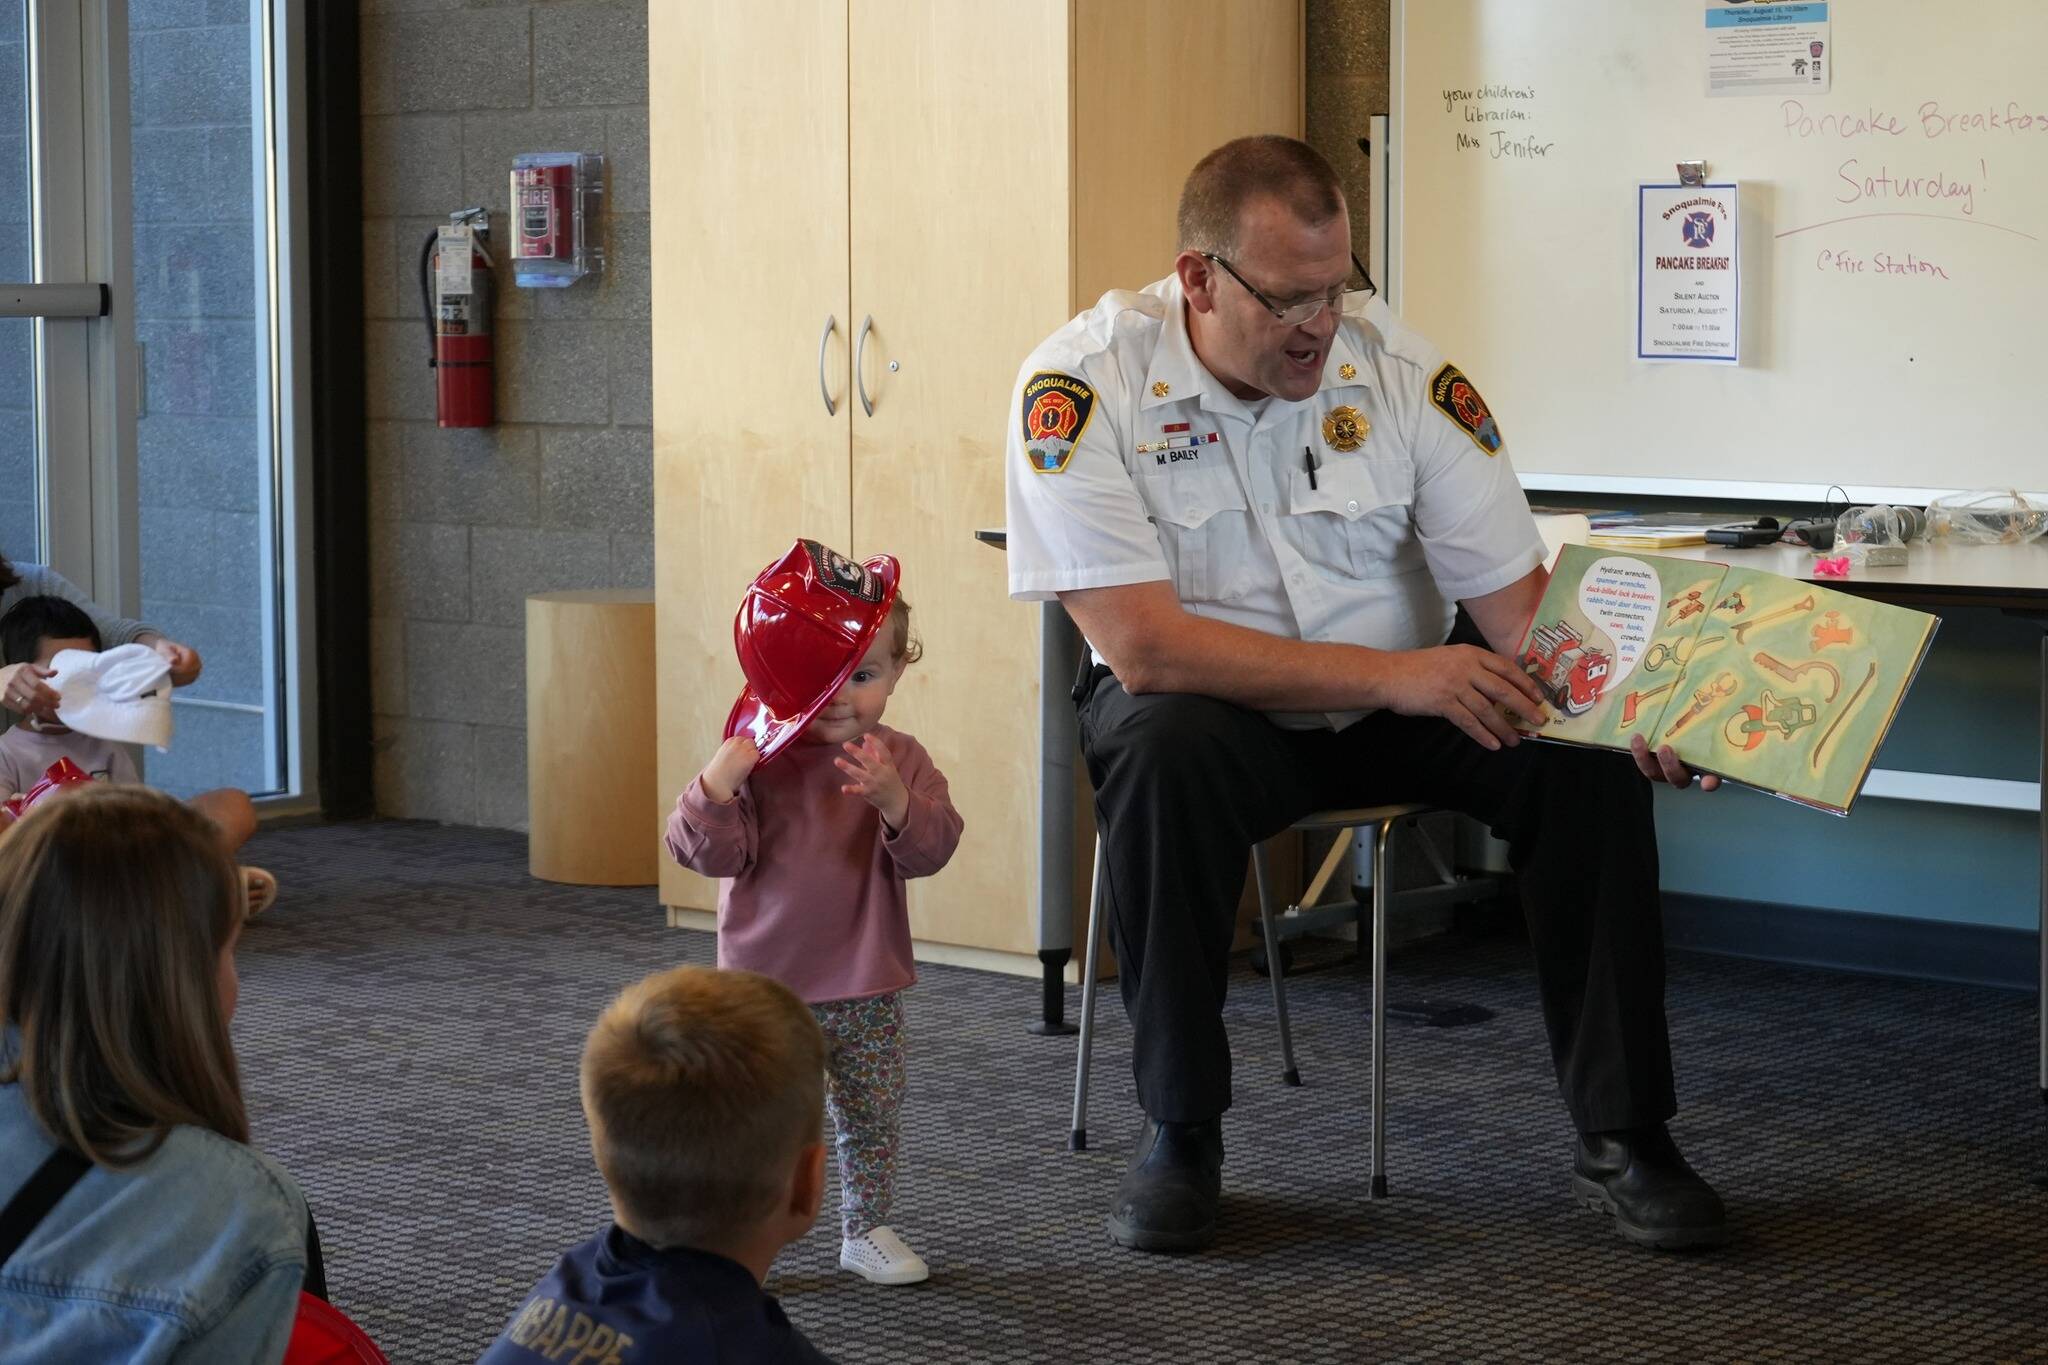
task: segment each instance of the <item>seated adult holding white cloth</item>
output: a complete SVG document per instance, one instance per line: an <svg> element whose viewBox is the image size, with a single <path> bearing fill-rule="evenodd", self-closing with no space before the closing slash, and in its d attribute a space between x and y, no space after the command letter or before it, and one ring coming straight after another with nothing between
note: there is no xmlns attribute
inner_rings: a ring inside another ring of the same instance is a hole
<svg viewBox="0 0 2048 1365"><path fill-rule="evenodd" d="M166 747L172 736L173 665L167 655L143 643L122 644L101 652L98 629L83 608L66 599L47 595L22 598L0 616L0 664L35 667L39 684L58 698L53 713L35 712L0 735L0 801L31 790L65 760L88 777L118 784L138 784L143 779L127 746ZM193 795L188 802L215 824L224 852L235 855L254 831L257 816L246 791L222 787ZM251 914L268 907L277 892L274 879L262 869L244 868Z"/></svg>
<svg viewBox="0 0 2048 1365"><path fill-rule="evenodd" d="M62 575L45 565L11 562L0 553L0 615L25 598L43 596L59 597L78 606L91 620L104 648L131 643L145 644L167 659L173 686L189 686L200 677L204 664L197 649L170 639L152 625L107 613ZM48 669L26 662L0 666L0 730L13 725L18 717L33 715L54 716L58 695L47 685Z"/></svg>
<svg viewBox="0 0 2048 1365"><path fill-rule="evenodd" d="M1018 599L1059 598L1092 648L1074 693L1105 851L1110 922L1145 1121L1108 1221L1115 1241L1145 1250L1192 1250L1215 1238L1231 1058L1220 1015L1247 851L1313 809L1417 801L1474 814L1508 842L1531 938L1558 1084L1579 1132L1573 1190L1631 1240L1659 1247L1703 1245L1725 1236L1722 1202L1690 1168L1664 1128L1677 1107L1663 1006L1664 967L1650 780L1691 783L1669 749L1626 756L1521 743L1508 713L1540 717L1541 694L1509 657L1545 586L1544 551L1494 419L1471 380L1369 294L1346 293L1352 265L1348 212L1333 171L1309 146L1266 136L1229 143L1202 160L1183 187L1174 273L1138 292L1113 292L1046 340L1021 367L1005 457L1010 589ZM1356 1164L1329 1135L1302 1134L1345 1170Z"/></svg>

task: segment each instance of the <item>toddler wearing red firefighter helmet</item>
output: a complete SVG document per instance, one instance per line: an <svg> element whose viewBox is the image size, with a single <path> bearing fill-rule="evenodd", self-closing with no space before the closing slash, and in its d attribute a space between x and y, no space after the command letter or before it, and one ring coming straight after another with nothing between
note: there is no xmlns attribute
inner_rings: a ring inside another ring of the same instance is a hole
<svg viewBox="0 0 2048 1365"><path fill-rule="evenodd" d="M890 1226L905 1081L903 990L915 981L904 881L938 872L956 849L963 827L944 778L917 739L879 723L897 682L922 649L910 636L909 605L897 594L901 566L887 554L856 563L811 540L799 540L750 584L735 621L735 643L746 683L727 722L725 741L681 796L667 826L666 846L680 864L719 880L718 965L763 973L785 983L811 1006L828 1042L828 1092L842 1192L841 1266L881 1285L925 1280L929 1268Z"/></svg>

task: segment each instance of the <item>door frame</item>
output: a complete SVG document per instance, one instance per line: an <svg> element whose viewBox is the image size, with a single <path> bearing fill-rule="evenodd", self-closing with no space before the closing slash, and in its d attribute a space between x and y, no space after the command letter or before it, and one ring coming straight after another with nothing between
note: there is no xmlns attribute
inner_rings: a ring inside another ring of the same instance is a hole
<svg viewBox="0 0 2048 1365"><path fill-rule="evenodd" d="M129 194L115 192L128 175L126 126L128 101L125 9L78 0L27 0L31 278L38 283L102 282L117 301L132 297L132 260L117 245L130 241ZM38 458L41 467L40 558L95 598L127 611L138 598L133 499L119 496L135 479L133 414L133 323L118 306L106 318L36 318L33 360ZM105 163L105 175L88 171Z"/></svg>
<svg viewBox="0 0 2048 1365"><path fill-rule="evenodd" d="M26 0L33 280L102 283L111 304L100 318L35 319L36 426L42 474L42 559L95 600L127 616L141 615L137 421L143 391L134 320L129 0ZM252 121L255 184L260 197L257 350L266 380L259 401L260 505L267 515L261 572L269 601L252 630L260 630L277 673L265 754L282 790L257 801L264 815L298 814L319 808L318 616L314 588L312 317L309 251L306 8L289 0L248 0L255 104Z"/></svg>

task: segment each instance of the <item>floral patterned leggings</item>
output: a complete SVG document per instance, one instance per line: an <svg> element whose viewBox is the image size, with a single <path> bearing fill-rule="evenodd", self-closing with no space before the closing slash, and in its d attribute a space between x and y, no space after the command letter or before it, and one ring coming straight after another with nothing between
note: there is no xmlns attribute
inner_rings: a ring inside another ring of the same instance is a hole
<svg viewBox="0 0 2048 1365"><path fill-rule="evenodd" d="M837 1162L840 1175L843 1236L854 1239L887 1222L893 1195L900 1130L900 1109L906 1086L904 1058L905 1024L899 991L873 997L825 1002L811 1006L828 1044L828 1107L835 1133Z"/></svg>

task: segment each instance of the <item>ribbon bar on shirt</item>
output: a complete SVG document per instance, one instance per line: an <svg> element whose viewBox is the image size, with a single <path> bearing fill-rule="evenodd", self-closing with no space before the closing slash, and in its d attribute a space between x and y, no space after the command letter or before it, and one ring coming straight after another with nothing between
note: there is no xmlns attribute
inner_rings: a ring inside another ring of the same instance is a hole
<svg viewBox="0 0 2048 1365"><path fill-rule="evenodd" d="M1203 445L1216 443L1220 438L1218 433L1213 432L1197 435L1174 437L1162 441L1139 444L1136 448L1136 453L1143 454L1182 449Z"/></svg>

